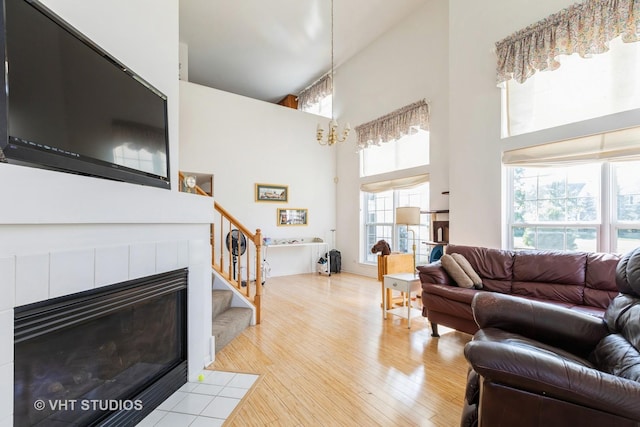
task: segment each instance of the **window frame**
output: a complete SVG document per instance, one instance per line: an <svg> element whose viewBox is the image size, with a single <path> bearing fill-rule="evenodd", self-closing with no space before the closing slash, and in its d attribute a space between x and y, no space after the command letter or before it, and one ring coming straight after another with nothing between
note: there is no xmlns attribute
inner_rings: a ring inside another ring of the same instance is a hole
<svg viewBox="0 0 640 427"><path fill-rule="evenodd" d="M372 193L364 191L360 191L361 208L362 215L361 219L360 258L361 263L367 265L375 265L378 261L374 259L367 259L372 255L370 250L372 245L368 239L370 227L390 227L392 236L389 238L376 235L377 240L384 239L390 244L392 252L393 251L406 247L407 251L402 253L412 253L413 235L415 233L416 255L416 265L424 263L423 259L428 259L430 247L423 247L421 240L429 240L430 230L430 221L427 213L421 213L421 224L409 226L413 233L408 233L406 225L395 224L395 211L397 207L412 206L420 206L421 211L428 211L430 184L428 181L419 185L426 186L426 200L422 200L422 196L413 195L408 197L420 197L420 203L415 203L411 200L404 202L400 200L403 196L401 192L406 191L410 191L419 187L419 186L407 189L401 188L396 188L377 193ZM387 222L368 222L369 212L367 207L369 194L376 195L391 192L391 214L393 219L391 223ZM404 236L400 235L404 229ZM405 241L404 246L401 242Z"/></svg>
<svg viewBox="0 0 640 427"><path fill-rule="evenodd" d="M630 162L635 160L607 160L592 162L600 164L600 170L599 221L569 222L565 221L553 222L542 222L538 221L518 223L514 221L514 193L515 189L514 174L516 167L528 167L524 165L504 165L506 181L505 189L507 193L505 198L506 216L504 231L505 235L504 242L506 248L512 250L530 249L528 248L515 248L514 243L514 228L526 227L549 228L596 228L596 252L615 252L619 250L618 230L625 229L640 229L640 221L620 221L617 216L617 202L615 164ZM567 167L573 166L567 163Z"/></svg>

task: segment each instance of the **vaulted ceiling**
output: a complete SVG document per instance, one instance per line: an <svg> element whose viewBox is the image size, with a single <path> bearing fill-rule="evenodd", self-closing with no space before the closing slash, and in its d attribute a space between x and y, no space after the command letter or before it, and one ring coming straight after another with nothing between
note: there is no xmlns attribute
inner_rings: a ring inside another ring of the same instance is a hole
<svg viewBox="0 0 640 427"><path fill-rule="evenodd" d="M188 46L188 81L233 93L270 102L277 102L288 94L296 94L329 70L331 62L331 0L180 0L180 42ZM423 5L428 0L334 0L334 63L336 68L400 22L405 17Z"/></svg>

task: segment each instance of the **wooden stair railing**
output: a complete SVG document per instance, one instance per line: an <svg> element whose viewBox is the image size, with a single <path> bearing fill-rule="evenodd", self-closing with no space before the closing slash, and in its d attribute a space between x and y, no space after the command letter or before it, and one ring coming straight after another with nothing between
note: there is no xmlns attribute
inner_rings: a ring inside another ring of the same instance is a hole
<svg viewBox="0 0 640 427"><path fill-rule="evenodd" d="M256 323L260 324L261 312L261 300L263 287L262 254L262 239L261 230L257 229L254 233L244 226L232 215L216 202L214 202L214 208L220 216L220 221L211 225L212 262L213 268L217 271L248 298L254 305L256 309ZM245 252L235 257L235 266L233 256L231 252L233 248L231 237L234 230L244 235L247 243ZM216 224L219 232L216 240Z"/></svg>
<svg viewBox="0 0 640 427"><path fill-rule="evenodd" d="M219 215L219 219L210 226L210 237L212 249L212 267L226 279L231 285L236 287L256 307L256 323L259 324L261 319L261 303L263 278L262 261L262 241L261 230L257 229L254 234L214 200L214 209ZM245 252L235 257L235 266L233 254L231 253L232 243L230 238L227 246L226 240L233 230L237 230L244 235L247 243ZM197 185L194 189L196 194L211 197ZM182 183L185 177L183 173L179 171L179 177ZM216 243L216 227L218 231L219 241ZM253 274L255 280L250 280Z"/></svg>

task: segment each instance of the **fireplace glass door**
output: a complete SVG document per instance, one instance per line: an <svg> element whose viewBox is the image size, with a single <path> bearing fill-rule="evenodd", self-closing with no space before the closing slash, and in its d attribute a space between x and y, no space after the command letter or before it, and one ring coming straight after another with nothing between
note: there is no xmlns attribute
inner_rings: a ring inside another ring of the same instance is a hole
<svg viewBox="0 0 640 427"><path fill-rule="evenodd" d="M17 308L15 312L15 348L14 425L89 425L102 424L111 417L122 417L130 421L141 419L169 394L186 382L186 302L187 270L183 269L129 282ZM172 377L169 385L163 377ZM154 393L148 393L155 387L160 388Z"/></svg>

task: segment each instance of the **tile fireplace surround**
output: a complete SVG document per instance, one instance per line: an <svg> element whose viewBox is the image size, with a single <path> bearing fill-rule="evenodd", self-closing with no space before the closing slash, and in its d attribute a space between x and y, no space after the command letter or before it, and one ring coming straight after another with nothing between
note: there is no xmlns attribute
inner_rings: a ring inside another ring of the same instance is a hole
<svg viewBox="0 0 640 427"><path fill-rule="evenodd" d="M193 297L198 294L197 289L210 288L210 272L207 283L203 275L197 273L203 269L197 265L206 265L202 258L211 251L208 242L193 240L189 241L174 241L152 242L121 246L94 248L69 251L53 251L49 253L30 254L0 257L0 281L4 295L0 317L0 395L0 425L12 424L13 407L13 307L91 289L121 281L185 267L190 267L188 305L189 323L202 317L202 304L193 302ZM202 339L196 340L197 331L188 330L189 354L202 354ZM206 362L201 357L196 360L190 356L189 365L197 367L197 372L189 373L190 379L198 374ZM15 289L13 296L10 289Z"/></svg>
<svg viewBox="0 0 640 427"><path fill-rule="evenodd" d="M213 199L182 193L0 163L0 182L21 182L21 186L6 185L0 188L0 314L0 425L13 425L14 365L14 308L19 306L186 267L189 271L187 303L188 309L188 380L196 381L198 375L210 361L211 313L211 246L209 241L210 225L214 220Z"/></svg>

